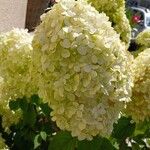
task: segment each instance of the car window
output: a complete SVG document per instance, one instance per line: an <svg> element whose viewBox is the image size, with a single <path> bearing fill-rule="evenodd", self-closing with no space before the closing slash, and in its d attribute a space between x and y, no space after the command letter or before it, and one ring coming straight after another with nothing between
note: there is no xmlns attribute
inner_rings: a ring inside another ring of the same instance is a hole
<svg viewBox="0 0 150 150"><path fill-rule="evenodd" d="M146 25L149 26L150 26L150 16L148 17L146 17Z"/></svg>
<svg viewBox="0 0 150 150"><path fill-rule="evenodd" d="M133 10L132 14L133 13L132 15L135 16L139 16L140 21L141 20L144 20L144 16L143 12L141 12L137 10Z"/></svg>
<svg viewBox="0 0 150 150"><path fill-rule="evenodd" d="M144 26L144 13L138 10L136 10L132 9L131 12L130 23L131 21L132 27L138 28L142 28L140 27Z"/></svg>

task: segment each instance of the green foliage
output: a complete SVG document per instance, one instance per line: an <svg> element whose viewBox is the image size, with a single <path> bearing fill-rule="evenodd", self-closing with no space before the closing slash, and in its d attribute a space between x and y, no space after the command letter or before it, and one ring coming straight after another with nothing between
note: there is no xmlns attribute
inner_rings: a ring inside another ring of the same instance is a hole
<svg viewBox="0 0 150 150"><path fill-rule="evenodd" d="M114 126L111 137L102 137L98 136L94 137L91 141L86 140L80 141L76 138L71 136L71 133L66 131L62 131L57 127L55 123L51 121L50 112L51 114L51 109L47 103L43 103L41 99L36 95L34 95L30 98L23 97L22 99L18 99L9 103L10 110L17 111L19 108L22 112L22 117L17 125L13 124L10 128L10 133L6 133L2 126L2 121L0 118L0 132L5 140L7 145L8 145L10 150L146 150L150 149L150 122L146 121L142 123L137 124L133 121L131 117L122 116Z"/></svg>
<svg viewBox="0 0 150 150"><path fill-rule="evenodd" d="M138 124L133 121L131 117L125 116L121 116L118 120L113 126L114 127L112 133L110 137L103 137L101 135L94 137L91 141L85 140L79 141L76 137L72 137L71 133L67 131L62 131L57 127L56 123L51 120L50 112L52 111L48 104L43 102L37 95L32 95L31 98L24 97L9 101L9 108L14 112L21 111L21 116L20 121L16 124L11 125L9 131L3 128L2 124L2 120L3 116L0 116L0 134L3 139L8 146L10 150L150 150L150 123L146 120ZM27 55L32 55L25 49L30 49L31 43L31 39L29 46L25 41L26 47L24 45L22 50L25 55L25 57L23 57L22 53L18 53L18 50L16 51L16 44L10 46L11 51L13 50L15 55L11 56L21 55L17 61L18 63L17 67L12 63L8 62L17 58L18 57L11 57L6 55L6 58L2 55L3 60L9 60L1 64L7 64L2 67L7 68L8 64L8 73L4 73L3 77L8 74L8 81L16 81L13 83L9 83L13 85L10 89L14 90L14 86L19 85L17 88L18 92L27 90L25 89L20 89L22 84L26 84L26 78L23 78L24 74L20 74L23 67L26 70L22 71L28 74L28 72L30 59L25 58L31 58ZM126 17L123 17L124 9L115 9L116 13L110 11L106 12L112 22L112 26L116 26L115 28L117 32L121 33L121 36L126 43L129 43L130 28L127 23ZM14 38L17 36L18 29L11 32L9 39L4 42L8 47L8 49L6 48L3 50L9 51L9 46L11 41L17 41L19 40ZM45 63L44 67L40 70L38 64L36 69L42 72L38 72L46 79L49 72L46 66L51 63ZM127 9L126 14L129 20L132 29L135 25L132 21L132 17L133 15L131 11ZM41 43L44 48L49 44L49 39L51 38L48 34L47 41ZM79 14L80 18L78 18L79 22L85 20L92 24L91 20L88 18L82 18ZM35 64L42 60L38 60L43 53L43 51L37 55ZM53 55L49 55L46 61L53 60ZM45 25L41 26L43 30L40 34L45 34ZM37 42L41 41L41 35L35 44L35 48L37 51ZM57 68L63 67L60 61L61 59L64 64L64 58L58 59L58 60L61 65ZM105 26L107 26L107 21L104 25L103 30L99 33L102 34L105 30ZM21 78L24 82L20 84L20 80L18 78L17 73L18 73ZM43 70L43 68L48 72L45 77ZM58 65L54 58L54 66ZM87 22L87 27L85 23L85 29L90 26ZM84 16L86 10L85 6L85 12L80 13ZM30 39L30 35L26 35L28 40L29 37ZM56 14L52 14L57 16L58 12L56 10ZM143 41L146 46L148 42ZM56 17L55 17L50 20L54 21ZM35 93L33 88L31 93ZM70 17L66 17L70 19L75 19ZM48 26L49 34L51 32ZM22 68L17 71L16 68ZM46 86L44 82L42 87ZM51 28L52 32L56 31ZM97 43L94 39L93 43ZM118 45L118 49L120 49L120 45ZM109 57L109 53L105 56ZM9 91L5 92L9 95ZM106 6L111 6L106 3ZM50 23L49 20L45 23ZM99 20L96 24L99 25ZM113 2L110 3L115 6ZM60 53L58 50L58 57ZM46 57L45 52L43 56ZM71 83L72 83L72 78L70 79ZM46 84L50 82L49 79ZM55 111L57 113L57 106ZM105 55L106 51L102 54ZM56 92L58 87L55 88ZM105 10L105 7L101 8ZM103 18L99 19L103 21ZM106 28L106 34L108 31ZM103 38L101 43L103 44ZM68 66L70 63L68 60ZM14 73L12 75L12 69ZM66 102L66 96L64 100ZM54 104L56 102L54 98ZM118 1L115 2L119 4ZM126 30L128 32L123 32ZM84 47L86 45L81 45ZM41 51L41 46L39 50ZM107 84L106 88L109 86ZM7 97L12 97L11 95ZM106 66L103 67L106 69ZM118 81L115 82L118 84ZM68 94L68 91L65 92ZM120 22L118 25L118 21ZM89 37L91 36L89 33ZM113 42L116 43L117 41ZM16 42L19 43L23 42Z"/></svg>
<svg viewBox="0 0 150 150"><path fill-rule="evenodd" d="M147 145L147 141L150 136L150 130L149 126L150 124L147 122L141 124L139 128L139 124L134 123L131 117L127 117L129 118L123 116L123 117L120 118L116 124L114 124L114 128L112 134L112 138L114 138L119 146L118 150L139 150L143 149L144 150L148 150L150 148L148 144Z"/></svg>
<svg viewBox="0 0 150 150"><path fill-rule="evenodd" d="M64 131L60 131L60 132L56 134L51 142L51 144L49 146L49 150L75 150L77 142L77 139L72 137L70 133Z"/></svg>
<svg viewBox="0 0 150 150"><path fill-rule="evenodd" d="M123 117L119 119L117 124L116 122L114 125L114 129L112 133L112 137L116 138L118 141L124 140L128 137L129 137L134 133L135 127L135 123L131 121L133 120L130 118Z"/></svg>
<svg viewBox="0 0 150 150"><path fill-rule="evenodd" d="M111 143L108 139L99 137L95 137L92 141L86 141L86 140L79 142L78 146L78 150L95 150L93 149L100 150L115 150L116 149Z"/></svg>
<svg viewBox="0 0 150 150"><path fill-rule="evenodd" d="M17 99L16 101L11 101L9 105L11 110L15 111L19 109L21 109L22 113L22 118L21 118L19 123L10 127L10 132L9 134L4 132L3 129L1 129L4 139L5 137L6 143L12 150L31 150L35 149L39 150L44 149L48 149L49 141L50 138L55 131L54 129L60 130L55 126L54 122L53 125L51 119L50 114L51 110L48 105L49 104L45 103L43 104L38 96L34 95L29 99L25 98L25 97L21 99Z"/></svg>

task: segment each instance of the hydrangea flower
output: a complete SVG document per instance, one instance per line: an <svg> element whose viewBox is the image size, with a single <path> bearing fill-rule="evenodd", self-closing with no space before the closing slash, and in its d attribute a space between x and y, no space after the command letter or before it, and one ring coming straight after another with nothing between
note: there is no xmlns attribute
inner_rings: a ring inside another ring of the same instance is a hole
<svg viewBox="0 0 150 150"><path fill-rule="evenodd" d="M141 46L145 46L143 47L149 48L150 46L150 29L145 29L144 31L140 32L136 38L136 43L140 45Z"/></svg>
<svg viewBox="0 0 150 150"><path fill-rule="evenodd" d="M53 121L56 121L58 127L63 130L71 131L72 136L77 136L79 140L87 139L91 140L93 136L99 135L104 136L110 135L113 127L113 123L118 119L119 112L124 106L124 102L130 100L132 81L130 74L129 59L128 54L125 49L125 46L121 42L118 35L111 26L111 22L107 21L110 19L103 13L100 13L93 7L86 2L81 0L77 1L71 0L62 0L52 8L53 9L42 17L42 23L37 27L33 41L33 62L38 75L39 87L39 95L47 102L53 110L51 114Z"/></svg>
<svg viewBox="0 0 150 150"><path fill-rule="evenodd" d="M9 109L9 105L8 103L10 102L6 101L3 101L1 98L0 101L0 115L2 115L2 125L4 129L5 127L5 131L9 132L9 127L13 124L19 123L18 122L22 115L20 111L20 110L14 112Z"/></svg>
<svg viewBox="0 0 150 150"><path fill-rule="evenodd" d="M127 106L126 110L127 114L131 115L133 119L137 122L144 121L145 119L148 120L150 119L150 49L147 49L145 50L139 54L138 58L137 56L133 63L134 79L134 84L132 97L132 101L127 104Z"/></svg>
<svg viewBox="0 0 150 150"><path fill-rule="evenodd" d="M30 96L34 93L35 89L35 85L34 87L32 83L31 69L30 67L31 61L31 57L32 47L31 43L32 41L32 37L26 30L22 29L13 29L12 31L5 33L0 34L0 74L2 82L1 81L0 90L0 103L2 108L0 108L0 113L5 116L3 116L3 120L5 125L15 121L14 117L10 117L13 116L13 112L9 115L10 110L9 109L8 104L10 100L14 100L18 98L22 98L24 96ZM18 118L17 116L16 119Z"/></svg>
<svg viewBox="0 0 150 150"><path fill-rule="evenodd" d="M140 32L136 38L136 42L138 45L138 49L137 50L132 52L132 54L136 57L137 57L139 53L140 53L144 50L148 48L150 48L150 29L145 29L144 31Z"/></svg>
<svg viewBox="0 0 150 150"><path fill-rule="evenodd" d="M128 46L130 41L131 35L131 28L128 20L126 15L125 6L125 0L86 0L90 3L100 12L105 12L108 17L109 15L109 19L112 23L112 25L117 32L118 33L120 34L120 37L122 41L126 43L127 47Z"/></svg>

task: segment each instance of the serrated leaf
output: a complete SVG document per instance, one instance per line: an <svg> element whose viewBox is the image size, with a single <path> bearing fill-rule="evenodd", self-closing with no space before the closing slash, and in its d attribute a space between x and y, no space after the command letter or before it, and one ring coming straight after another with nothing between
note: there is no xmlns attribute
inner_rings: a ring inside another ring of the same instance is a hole
<svg viewBox="0 0 150 150"><path fill-rule="evenodd" d="M45 141L46 141L47 136L46 132L42 131L40 133L41 138Z"/></svg>
<svg viewBox="0 0 150 150"><path fill-rule="evenodd" d="M49 146L49 149L47 150L75 150L76 143L76 139L72 137L70 133L69 132L61 131L55 135L52 141Z"/></svg>

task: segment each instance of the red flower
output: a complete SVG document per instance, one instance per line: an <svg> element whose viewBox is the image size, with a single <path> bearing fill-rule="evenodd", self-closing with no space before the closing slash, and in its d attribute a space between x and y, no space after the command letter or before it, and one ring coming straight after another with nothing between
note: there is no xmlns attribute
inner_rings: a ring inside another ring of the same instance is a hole
<svg viewBox="0 0 150 150"><path fill-rule="evenodd" d="M135 23L140 23L141 19L142 18L138 15L134 15L132 18L132 22Z"/></svg>

